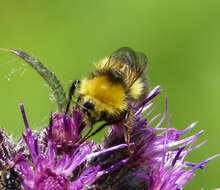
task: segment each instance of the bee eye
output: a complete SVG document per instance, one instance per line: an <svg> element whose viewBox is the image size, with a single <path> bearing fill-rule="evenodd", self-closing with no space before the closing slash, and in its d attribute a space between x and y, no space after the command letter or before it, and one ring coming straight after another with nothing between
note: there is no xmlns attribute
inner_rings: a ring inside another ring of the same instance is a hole
<svg viewBox="0 0 220 190"><path fill-rule="evenodd" d="M92 100L90 100L84 103L86 104L82 105L89 110L94 110L95 105L94 104Z"/></svg>

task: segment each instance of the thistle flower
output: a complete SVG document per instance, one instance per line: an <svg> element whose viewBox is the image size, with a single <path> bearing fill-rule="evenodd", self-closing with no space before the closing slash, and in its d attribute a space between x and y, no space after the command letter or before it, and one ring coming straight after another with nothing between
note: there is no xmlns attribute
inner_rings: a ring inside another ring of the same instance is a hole
<svg viewBox="0 0 220 190"><path fill-rule="evenodd" d="M23 176L23 184L24 188L28 190L36 189L42 190L46 189L51 190L55 189L59 190L82 189L86 185L91 183L95 180L99 170L100 166L86 168L77 179L73 181L71 181L72 174L75 169L81 164L85 161L86 157L91 151L92 145L93 147L93 142L89 143L82 144L76 151L71 154L63 154L57 162L57 154L56 149L53 144L54 143L49 142L46 155L41 154L39 146L33 138L30 130L25 138L25 140L29 148L32 161L32 163L28 162L26 158L22 157L24 161L18 163L18 167ZM34 170L30 169L33 164Z"/></svg>
<svg viewBox="0 0 220 190"><path fill-rule="evenodd" d="M29 127L23 105L21 102L21 109L24 121L26 128L25 133L23 137L29 151L30 156L20 155L20 160L15 167L21 172L23 178L22 183L26 190L65 190L80 190L92 183L96 180L96 178L108 172L119 164L120 165L127 161L125 160L114 166L112 166L106 170L100 171L100 165L93 166L85 168L85 161L114 150L127 147L127 145L125 144L110 148L100 152L92 153L92 149L94 142L86 142L80 145L76 148L69 154L62 152L61 156L57 154L57 148L54 143L50 137L46 148L42 148L43 144L39 145L37 139L35 139L31 129Z"/></svg>
<svg viewBox="0 0 220 190"><path fill-rule="evenodd" d="M161 119L155 127L151 127L153 121L160 116L158 114L148 121L142 117L143 112L149 109L153 104L149 101L161 92L160 88L158 85L146 98L143 102L138 105L133 105L136 112L134 119L133 130L131 136L131 141L134 142L134 153L130 157L129 161L123 166L119 167L98 179L95 183L98 189L115 189L120 190L124 189L131 190L129 189L136 190L146 189L155 190L169 190L180 189L195 176L194 171L198 168L204 168L205 163L220 155L216 155L198 164L196 164L185 161L185 158L189 152L203 145L206 141L198 145L193 147L196 140L204 131L203 130L191 136L181 140L181 137L195 126L197 122L195 122L184 130L181 131L169 126L170 121L170 117L168 118L168 122L165 127L161 127L163 124L167 114L167 103L166 101L165 111ZM118 125L112 125L110 133L108 137L106 137L99 147L103 149L113 146L124 141L123 132L123 124ZM122 150L117 150L110 155L108 154L97 158L91 162L91 165L101 160L104 165L102 165L102 169L108 166L127 156L128 153ZM148 117L155 108L153 108L147 113ZM183 151L183 149L188 146L190 147L187 150ZM186 170L187 167L191 169Z"/></svg>
<svg viewBox="0 0 220 190"><path fill-rule="evenodd" d="M150 176L151 183L149 186L149 190L168 190L166 189L173 190L182 189L187 183L195 177L195 175L194 171L199 168L204 169L205 164L207 163L218 156L220 156L220 154L218 154L207 159L197 164L192 163L184 162L183 158L187 155L186 153L182 153L185 154L182 159L178 160L182 152L185 147L182 147L175 155L175 158L173 159L171 165L169 162L165 164L163 164L158 172ZM139 176L144 178L147 177L146 180L150 180L148 176ZM189 152L193 149L188 149Z"/></svg>
<svg viewBox="0 0 220 190"><path fill-rule="evenodd" d="M55 144L59 151L71 152L77 145L76 144L82 137L82 129L83 125L81 113L74 109L73 108L72 116L66 116L66 114L62 110L62 115L57 113L53 114L51 114L50 123L48 127L46 127L46 128L47 133L45 137L47 142L51 140Z"/></svg>
<svg viewBox="0 0 220 190"><path fill-rule="evenodd" d="M202 130L192 136L182 139L180 138L192 129L198 123L195 122L184 130L180 131L170 126L170 118L169 116L167 124L163 124L167 114L167 103L166 101L165 111L161 119L155 127L151 127L152 123L160 115L158 114L148 121L147 119L155 108L150 109L153 104L149 101L161 92L159 85L139 105L132 105L135 111L133 129L131 136L132 145L134 148L134 153L130 154L124 141L123 124L113 125L111 127L110 134L100 143L95 146L93 141L80 144L78 143L82 137L82 117L80 112L73 110L72 116L66 116L64 113L60 114L56 113L50 116L50 123L46 130L41 129L37 131L33 132L29 127L23 105L21 102L21 109L26 129L23 138L25 140L19 142L16 147L14 142L1 130L0 151L3 151L5 157L12 158L20 157L15 167L18 176L25 190L42 190L46 189L51 190L55 189L70 190L91 190L114 189L121 190L125 189L130 190L140 189L159 190L173 190L182 189L195 175L194 171L199 168L204 169L205 164L216 157L220 155L216 155L197 164L186 161L186 156L193 150L198 148L203 145L206 141L194 146L197 139L204 131ZM144 111L149 110L147 114L147 118L142 117ZM17 146L21 148L18 150Z"/></svg>

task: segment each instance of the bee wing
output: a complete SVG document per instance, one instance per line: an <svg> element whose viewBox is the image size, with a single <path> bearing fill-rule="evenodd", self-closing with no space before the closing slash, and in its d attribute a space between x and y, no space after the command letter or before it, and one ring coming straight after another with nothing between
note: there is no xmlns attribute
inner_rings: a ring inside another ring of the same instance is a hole
<svg viewBox="0 0 220 190"><path fill-rule="evenodd" d="M125 81L127 84L129 88L133 85L136 80L143 74L145 68L146 68L148 60L146 55L140 52L136 52L130 48L126 47L122 47L114 52L113 53L108 60L104 66L104 68L109 69L109 68L121 71L122 73L123 71Z"/></svg>

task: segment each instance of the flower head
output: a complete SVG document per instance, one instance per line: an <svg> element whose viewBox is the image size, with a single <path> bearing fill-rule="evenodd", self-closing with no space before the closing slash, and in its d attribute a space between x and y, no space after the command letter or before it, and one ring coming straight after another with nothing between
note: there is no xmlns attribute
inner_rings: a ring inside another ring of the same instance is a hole
<svg viewBox="0 0 220 190"><path fill-rule="evenodd" d="M68 117L64 112L61 114L56 113L51 115L48 127L33 132L29 127L24 109L23 103L21 103L21 109L26 129L23 135L23 139L16 144L3 131L0 131L0 152L1 166L4 170L6 164L10 165L11 171L16 172L16 185L20 188L21 183L25 190L92 190L113 189L121 190L125 189L140 190L144 189L155 190L175 190L182 189L195 175L195 170L199 168L204 169L205 164L220 154L214 156L199 163L188 162L186 156L193 150L199 148L207 141L195 146L196 139L205 131L202 130L191 136L184 138L181 137L191 130L197 123L196 121L182 131L170 126L170 121L171 117L169 115L167 123L164 122L167 114L167 102L166 100L165 111L160 120L153 128L151 123L159 117L159 113L149 120L148 117L154 109L153 103L149 101L162 91L157 86L139 105L131 104L134 114L132 126L131 142L128 146L132 146L134 153L130 153L124 141L124 127L123 123L111 125L109 134L101 143L94 145L94 141L81 143L83 129L81 113L75 110ZM146 117L142 117L143 113L148 110Z"/></svg>
<svg viewBox="0 0 220 190"><path fill-rule="evenodd" d="M74 109L73 108L72 117L67 115L62 110L62 114L54 113L56 114L51 114L50 123L48 127L45 129L47 130L46 141L48 141L52 140L58 149L58 150L67 152L70 151L70 153L75 146L76 144L82 137L81 131L82 133L82 127L83 125L81 113Z"/></svg>
<svg viewBox="0 0 220 190"><path fill-rule="evenodd" d="M99 165L95 167L90 167L84 170L76 179L72 181L71 179L74 174L74 170L78 174L77 167L81 165L85 161L86 157L91 151L92 145L93 147L93 142L89 143L85 143L80 146L76 151L71 154L63 154L58 160L55 146L50 141L45 155L41 154L39 148L37 144L32 144L30 141L34 142L30 132L26 139L29 147L32 162L23 157L24 161L18 163L18 167L23 176L23 186L28 190L47 190L68 190L77 189L75 190L81 189L85 186L93 182L96 178L100 167ZM35 146L36 148L32 147Z"/></svg>
<svg viewBox="0 0 220 190"><path fill-rule="evenodd" d="M170 118L169 116L167 124L164 123L167 113L167 100L166 102L165 111L160 121L152 128L152 122L161 115L158 114L148 121L148 118L142 118L143 112L150 109L153 104L149 101L162 91L158 85L139 105L133 105L133 109L136 111L133 119L134 123L132 124L133 128L131 136L131 141L134 142L134 153L128 157L131 157L126 164L103 176L96 181L97 186L101 189L107 189L110 185L112 189L127 189L138 190L142 189L159 190L173 190L181 189L185 184L189 182L192 177L195 176L194 171L198 168L203 168L206 163L219 155L217 155L198 164L185 161L185 158L189 152L203 145L206 141L198 145L193 146L198 136L200 136L204 131L202 130L192 136L182 139L180 138L193 128L197 122L195 122L184 130L182 131L176 129L170 126ZM109 136L101 143L101 148L105 149L111 146L115 146L116 144L124 142L123 129L123 124L118 125L112 125ZM127 151L119 150L114 152L112 157L109 155L105 155L98 158L106 165L101 165L104 167L117 161L129 155ZM149 116L155 108L153 108L145 115ZM186 151L182 150L187 147L189 147ZM191 168L188 170L185 168Z"/></svg>
<svg viewBox="0 0 220 190"><path fill-rule="evenodd" d="M204 169L204 165L213 159L218 156L220 156L220 154L216 155L205 160L197 164L185 162L184 161L183 159L178 160L183 150L184 147L175 153L174 152L175 156L172 160L171 158L172 163L169 162L163 165L162 166L157 173L151 174L150 177L151 184L149 186L149 190L174 190L181 189L191 180L195 177L195 175L194 171L199 168ZM182 154L186 154L182 157L184 157L188 154L184 153ZM149 178L147 175L147 181ZM139 176L142 177L146 177L146 176Z"/></svg>
<svg viewBox="0 0 220 190"><path fill-rule="evenodd" d="M47 147L45 148L45 152L41 152L41 147L33 136L32 131L29 127L27 121L23 106L21 103L21 108L26 127L25 133L23 136L25 142L28 148L30 156L29 161L25 156L21 156L21 161L17 165L18 170L22 173L23 179L22 183L25 189L30 190L75 190L82 189L82 187L91 183L95 180L98 173L100 167L99 165L90 167L86 169L81 173L80 172L75 180L70 179L74 176L74 171L86 160L87 156L91 153L93 142L87 142L82 144L78 147L70 154L63 153L60 157L57 154L57 149L53 141L49 140Z"/></svg>
<svg viewBox="0 0 220 190"><path fill-rule="evenodd" d="M84 143L74 147L70 153L62 152L58 153L58 148L56 142L53 138L49 137L47 142L41 143L39 145L36 133L33 134L32 130L29 127L24 109L23 103L21 103L21 110L26 128L23 138L29 152L29 156L20 154L19 157L19 161L15 166L22 175L22 184L26 190L80 190L84 188L95 181L100 176L107 173L112 169L126 162L126 158L115 165L111 166L105 170L100 171L100 163L93 166L87 166L87 161L96 157L118 149L122 149L127 147L127 145L123 144L104 150L100 152L92 152L92 148L94 144L94 141ZM55 127L62 127L62 122L57 122ZM69 121L74 123L74 120L72 120L68 117L68 121L62 120L65 122ZM56 116L59 117L58 113Z"/></svg>

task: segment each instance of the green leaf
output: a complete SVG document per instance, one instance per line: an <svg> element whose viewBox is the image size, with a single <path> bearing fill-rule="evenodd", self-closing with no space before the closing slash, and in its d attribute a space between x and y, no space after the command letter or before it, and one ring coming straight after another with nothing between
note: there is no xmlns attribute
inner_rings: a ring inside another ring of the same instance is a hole
<svg viewBox="0 0 220 190"><path fill-rule="evenodd" d="M17 55L21 58L26 62L32 66L44 79L49 85L51 87L53 94L55 98L56 103L58 107L59 111L66 108L66 101L67 103L65 92L63 87L61 83L54 73L52 72L43 64L37 59L31 56L24 52L17 50L11 50L0 48L1 52L2 51L10 52Z"/></svg>

